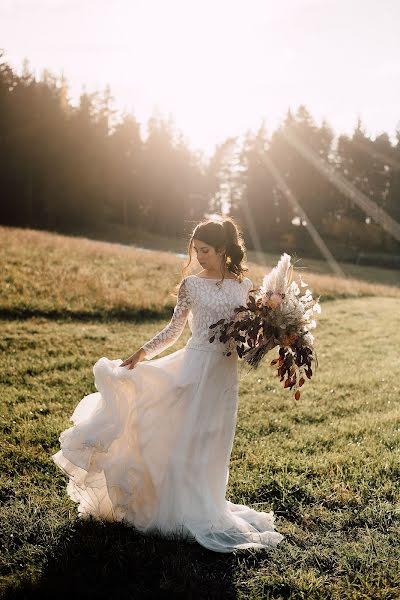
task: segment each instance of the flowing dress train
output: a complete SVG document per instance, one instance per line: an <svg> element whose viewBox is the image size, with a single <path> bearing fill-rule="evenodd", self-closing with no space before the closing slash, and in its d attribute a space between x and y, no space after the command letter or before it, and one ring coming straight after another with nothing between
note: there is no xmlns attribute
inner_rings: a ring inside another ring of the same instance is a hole
<svg viewBox="0 0 400 600"><path fill-rule="evenodd" d="M87 395L79 402L70 418L74 425L59 434L60 450L51 457L69 478L67 493L78 505L80 517L91 516L111 521L123 521L143 532L155 532L167 537L179 536L198 543L215 552L230 552L244 548L273 548L284 538L274 529L274 513L257 511L247 506L233 503L225 498L229 472L229 462L236 426L238 399L238 359L235 352L230 356L223 355L224 345L218 341L209 343L209 325L222 318L230 318L235 307L245 303L252 285L251 279L225 279L222 283L192 275L182 280L173 316L167 326L143 346L147 358L130 370L119 366L123 361L102 357L95 363L93 370L97 392ZM182 333L188 319L192 334L185 347L160 358L151 359L174 343Z"/></svg>

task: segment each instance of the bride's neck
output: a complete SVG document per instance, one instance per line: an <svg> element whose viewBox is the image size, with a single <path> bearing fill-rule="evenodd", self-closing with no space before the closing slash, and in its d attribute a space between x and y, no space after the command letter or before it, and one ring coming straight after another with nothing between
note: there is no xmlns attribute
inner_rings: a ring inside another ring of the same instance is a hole
<svg viewBox="0 0 400 600"><path fill-rule="evenodd" d="M207 277L218 278L222 277L223 273L221 271L204 269L201 273L202 275ZM225 270L224 276L227 277L232 277L233 275L229 270Z"/></svg>

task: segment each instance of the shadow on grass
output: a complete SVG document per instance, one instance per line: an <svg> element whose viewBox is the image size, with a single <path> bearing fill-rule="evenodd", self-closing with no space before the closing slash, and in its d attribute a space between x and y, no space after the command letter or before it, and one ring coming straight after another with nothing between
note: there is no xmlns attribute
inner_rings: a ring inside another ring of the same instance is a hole
<svg viewBox="0 0 400 600"><path fill-rule="evenodd" d="M227 599L236 598L233 576L238 561L234 555L212 552L196 543L175 539L162 539L156 536L144 535L132 528L121 523L108 523L91 519L83 521L79 520L68 522L54 532L53 543L46 549L44 566L39 579L34 585L27 575L21 575L18 587L8 591L6 597L11 600L40 599L94 599L99 600L129 598L135 599L174 598L193 598Z"/></svg>
<svg viewBox="0 0 400 600"><path fill-rule="evenodd" d="M119 309L109 309L81 311L77 310L60 309L44 310L35 308L23 307L16 307L14 308L0 308L0 319L12 321L13 320L21 320L34 318L42 318L50 320L63 321L94 321L98 322L117 321L140 322L147 320L166 320L172 317L173 307L168 308L166 307L158 309L137 309L133 308Z"/></svg>
<svg viewBox="0 0 400 600"><path fill-rule="evenodd" d="M40 318L59 321L70 321L74 320L87 322L94 321L99 322L116 321L139 322L147 320L169 320L173 314L174 305L157 308L118 308L90 309L86 311L63 308L57 309L49 309L31 308L28 306L17 306L10 308L0 308L0 319L8 321L29 319L34 318ZM365 293L361 293L357 295L338 292L334 294L326 294L320 297L320 302L334 301L340 299L367 297L372 297L372 294Z"/></svg>

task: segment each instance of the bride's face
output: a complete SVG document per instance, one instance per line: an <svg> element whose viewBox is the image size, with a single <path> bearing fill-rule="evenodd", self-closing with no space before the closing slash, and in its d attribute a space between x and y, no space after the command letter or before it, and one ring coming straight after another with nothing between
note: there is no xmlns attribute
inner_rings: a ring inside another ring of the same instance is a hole
<svg viewBox="0 0 400 600"><path fill-rule="evenodd" d="M193 247L198 261L203 268L212 271L219 271L221 267L222 255L222 251L218 251L212 246L200 240L194 239L193 242Z"/></svg>

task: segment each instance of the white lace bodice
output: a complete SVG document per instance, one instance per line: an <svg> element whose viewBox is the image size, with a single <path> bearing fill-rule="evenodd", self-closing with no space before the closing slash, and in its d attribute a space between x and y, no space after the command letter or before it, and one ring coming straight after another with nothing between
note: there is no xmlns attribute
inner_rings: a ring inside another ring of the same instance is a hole
<svg viewBox="0 0 400 600"><path fill-rule="evenodd" d="M167 326L141 347L145 350L145 358L149 360L176 342L188 321L192 334L186 346L200 349L220 352L223 345L217 340L210 344L209 339L212 333L208 326L222 318L228 319L232 317L234 308L247 302L249 291L253 285L251 280L246 277L240 282L234 279L226 279L221 283L217 285L218 280L202 278L192 275L183 279L179 288L177 302L171 319Z"/></svg>

